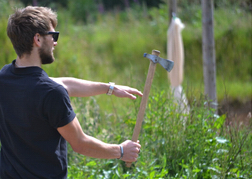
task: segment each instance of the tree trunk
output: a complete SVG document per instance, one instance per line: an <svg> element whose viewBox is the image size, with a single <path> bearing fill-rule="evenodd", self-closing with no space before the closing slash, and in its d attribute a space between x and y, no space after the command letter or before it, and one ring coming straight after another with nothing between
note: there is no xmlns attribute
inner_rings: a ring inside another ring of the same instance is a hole
<svg viewBox="0 0 252 179"><path fill-rule="evenodd" d="M167 24L170 24L173 16L173 12L175 15L177 12L177 0L168 0L169 12L169 23Z"/></svg>
<svg viewBox="0 0 252 179"><path fill-rule="evenodd" d="M214 21L213 16L213 0L203 0L201 1L202 7L202 38L203 58L203 64L204 76L205 94L207 98L207 100L210 100L210 106L215 109L217 114L217 105L216 84L216 69L215 50L214 33L214 29L213 25Z"/></svg>

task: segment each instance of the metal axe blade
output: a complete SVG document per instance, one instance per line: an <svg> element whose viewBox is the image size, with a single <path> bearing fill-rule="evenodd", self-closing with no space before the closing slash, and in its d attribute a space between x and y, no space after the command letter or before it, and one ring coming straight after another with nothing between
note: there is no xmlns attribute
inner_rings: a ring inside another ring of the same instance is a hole
<svg viewBox="0 0 252 179"><path fill-rule="evenodd" d="M149 59L154 63L158 63L165 69L169 72L171 71L174 65L174 62L170 60L165 59L155 55L151 54L144 53L144 57L145 57Z"/></svg>

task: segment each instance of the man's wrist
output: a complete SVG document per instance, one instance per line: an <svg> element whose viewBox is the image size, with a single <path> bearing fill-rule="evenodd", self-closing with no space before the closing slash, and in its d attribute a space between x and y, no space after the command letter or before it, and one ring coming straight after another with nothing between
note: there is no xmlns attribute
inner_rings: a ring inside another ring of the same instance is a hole
<svg viewBox="0 0 252 179"><path fill-rule="evenodd" d="M122 145L119 145L120 149L120 158L118 158L119 160L122 159L124 154L123 147Z"/></svg>
<svg viewBox="0 0 252 179"><path fill-rule="evenodd" d="M109 95L112 95L114 88L115 83L111 82L109 82L110 85L107 93L105 94Z"/></svg>

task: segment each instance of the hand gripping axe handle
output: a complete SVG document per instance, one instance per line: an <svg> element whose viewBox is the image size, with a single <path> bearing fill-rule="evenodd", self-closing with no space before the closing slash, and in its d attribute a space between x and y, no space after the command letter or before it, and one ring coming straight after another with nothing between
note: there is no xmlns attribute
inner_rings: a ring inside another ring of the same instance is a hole
<svg viewBox="0 0 252 179"><path fill-rule="evenodd" d="M169 72L171 71L174 65L174 62L163 58L159 57L160 51L156 50L153 50L151 55L146 53L145 52L144 57L150 59L150 63L148 72L146 80L142 98L139 110L137 117L137 119L134 130L132 138L132 141L136 142L140 133L141 127L143 120L147 104L148 98L152 83L155 71L156 65L156 63L158 63L162 66ZM126 167L130 167L132 163L128 162L126 162Z"/></svg>

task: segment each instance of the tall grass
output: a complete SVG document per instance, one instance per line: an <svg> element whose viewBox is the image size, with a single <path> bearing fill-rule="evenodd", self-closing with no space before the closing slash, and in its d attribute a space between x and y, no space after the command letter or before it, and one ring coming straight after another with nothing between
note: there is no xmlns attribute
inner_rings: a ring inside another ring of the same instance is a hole
<svg viewBox="0 0 252 179"><path fill-rule="evenodd" d="M251 146L251 120L248 126L233 127L225 125L225 115L216 116L212 110L204 106L203 85L202 57L201 48L201 11L199 6L190 6L191 9L183 10L179 9L179 14L186 27L182 32L185 51L185 79L183 85L189 99L191 107L190 114L184 114L173 104L170 92L167 74L162 67L157 66L152 88L140 137L142 147L141 154L137 162L129 169L125 167L124 162L117 160L100 160L81 156L75 153L69 148L69 178L251 178L252 151ZM166 58L166 35L168 26L167 7L163 6L159 9L152 9L144 13L135 9L130 9L122 13L109 13L97 15L97 21L85 24L80 23L74 24L75 20L71 17L70 12L63 9L58 10L59 25L57 29L60 33L58 44L54 52L56 59L54 64L42 66L50 76L72 76L85 79L104 82L113 81L117 83L132 86L142 90L144 85L149 61L142 56L145 52L150 53L153 48L161 51L161 56ZM215 31L217 75L217 89L219 101L226 95L231 98L243 100L251 99L251 42L247 39L251 38L251 26L248 22L251 18L251 14L239 9L220 9L215 10ZM113 96L100 95L92 98L72 98L72 104L85 133L92 135L106 142L113 143L119 143L131 137L141 98L134 101L127 99L119 99ZM11 9L6 1L1 0L0 9L1 16L0 31L0 54L3 60L0 61L0 66L11 62L16 56L6 35L7 14L10 14ZM187 119L185 123L182 119Z"/></svg>
<svg viewBox="0 0 252 179"><path fill-rule="evenodd" d="M55 55L58 60L55 64L49 66L45 66L45 70L52 76L63 76L68 75L98 81L113 81L117 83L134 86L142 90L148 67L148 61L142 57L144 52L150 53L152 49L157 49L161 51L161 56L166 58L166 35L168 26L167 11L166 6L162 6L161 9L151 9L146 16L131 9L123 13L109 13L99 16L97 21L89 24L71 25L71 18L68 13L59 13L59 30L62 31L58 45L56 48ZM216 63L217 67L217 89L219 102L225 98L227 93L231 99L239 98L244 101L251 97L252 93L251 88L251 42L248 40L251 36L251 27L248 23L252 16L244 11L235 9L223 9L219 8L215 12ZM201 18L201 10L199 6L194 6L194 11L190 11L191 14L184 14L180 12L182 18L187 15L191 15L194 18L184 22L187 27L182 31L185 53L185 77L183 85L186 89L194 89L188 92L192 95L204 92L202 61ZM168 89L169 83L166 72L158 65L153 83L163 89ZM104 103L106 99L102 97L97 97L99 102ZM111 109L110 105L102 106L100 108Z"/></svg>
<svg viewBox="0 0 252 179"><path fill-rule="evenodd" d="M97 14L97 21L85 24L74 24L75 20L71 16L70 12L63 9L58 9L59 26L57 28L61 33L55 52L56 61L53 65L48 65L43 67L50 76L71 76L104 82L113 81L117 83L134 86L143 90L143 83L145 79L148 67L148 60L142 57L144 52L150 53L152 49L157 49L161 51L161 57L166 58L166 38L168 26L167 7L164 5L157 9L152 9L144 13L139 6L121 13L113 13ZM217 69L217 89L219 102L223 100L227 92L232 99L237 98L245 100L252 95L251 74L252 69L251 58L251 26L249 22L251 21L251 14L239 8L227 9L223 8L219 8L214 12L215 22L216 65ZM197 5L192 5L184 9L179 9L177 13L186 26L182 33L185 52L185 78L183 84L185 88L194 88L193 96L199 92L204 93L202 59L201 7ZM10 7L1 9L6 9L1 17L0 39L1 53L2 59L0 63L1 66L11 61L16 57L11 45L6 35L7 14L10 13ZM153 83L163 89L167 89L169 83L166 72L162 68L158 66ZM225 84L227 91L224 90L223 84ZM238 87L242 84L243 88Z"/></svg>
<svg viewBox="0 0 252 179"><path fill-rule="evenodd" d="M139 139L142 146L141 152L137 162L130 168L126 168L124 162L116 160L100 160L86 157L76 154L69 149L69 178L170 178L248 178L252 177L251 168L252 160L251 139L252 135L251 130L252 125L251 120L248 126L240 125L231 127L225 125L226 115L216 116L213 110L205 107L203 96L199 96L200 100L196 100L192 103L190 114L185 114L180 110L178 106L174 105L171 98L167 98L167 91L159 91L156 87L152 92L150 96L142 129ZM102 118L99 111L99 106L93 97L88 102L84 103L80 99L76 99L75 103L79 119L85 131L109 143L119 143L131 136L135 124L138 102L125 104L133 106L129 110L125 110L125 115L119 115L116 120L112 118L114 114L108 114Z"/></svg>

